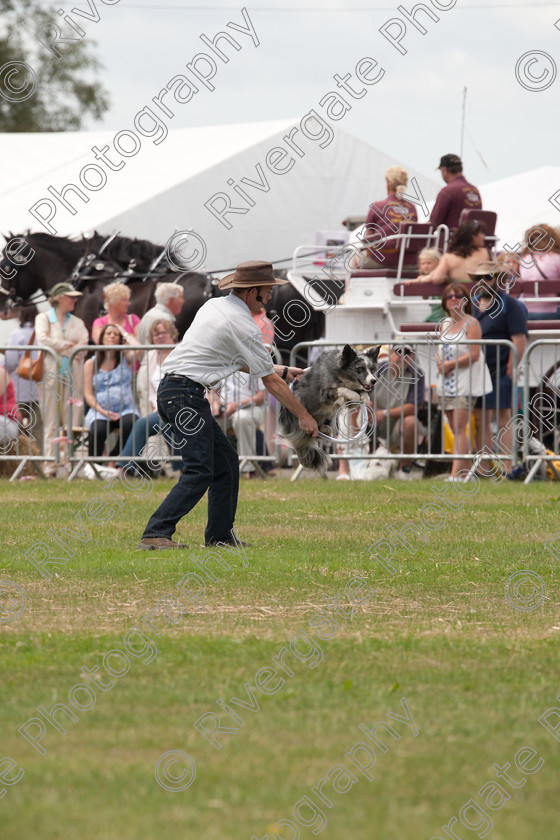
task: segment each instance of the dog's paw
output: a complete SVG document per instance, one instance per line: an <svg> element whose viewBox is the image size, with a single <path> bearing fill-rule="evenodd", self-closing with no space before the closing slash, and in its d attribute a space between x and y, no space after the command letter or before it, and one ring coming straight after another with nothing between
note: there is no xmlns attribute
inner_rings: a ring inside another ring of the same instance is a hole
<svg viewBox="0 0 560 840"><path fill-rule="evenodd" d="M340 387L337 389L338 397L347 400L351 400L356 396L356 392L353 391L345 387Z"/></svg>
<svg viewBox="0 0 560 840"><path fill-rule="evenodd" d="M342 403L351 402L359 402L361 399L360 392L354 391L344 387L338 387L338 400L342 400Z"/></svg>

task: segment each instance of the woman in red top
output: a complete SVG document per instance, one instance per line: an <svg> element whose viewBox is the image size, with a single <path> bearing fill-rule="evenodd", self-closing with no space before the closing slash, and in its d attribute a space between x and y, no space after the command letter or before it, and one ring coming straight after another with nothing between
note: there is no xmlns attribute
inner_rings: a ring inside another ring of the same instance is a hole
<svg viewBox="0 0 560 840"><path fill-rule="evenodd" d="M12 380L7 371L4 367L0 367L0 452L6 452L14 441L18 439L20 431L21 415L18 410L14 386Z"/></svg>
<svg viewBox="0 0 560 840"><path fill-rule="evenodd" d="M402 166L393 166L386 171L385 176L387 191L387 198L373 203L370 207L364 231L360 238L363 243L372 242L373 247L365 252L365 257L362 261L361 268L394 268L398 266L400 247L400 241L386 242L387 238L399 234L399 225L404 222L417 222L417 212L413 203L404 198L408 181L407 171Z"/></svg>

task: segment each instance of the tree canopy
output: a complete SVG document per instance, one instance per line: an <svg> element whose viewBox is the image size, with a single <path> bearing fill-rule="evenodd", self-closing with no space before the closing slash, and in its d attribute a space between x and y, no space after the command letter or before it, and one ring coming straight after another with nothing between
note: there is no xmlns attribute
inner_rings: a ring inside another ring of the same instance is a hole
<svg viewBox="0 0 560 840"><path fill-rule="evenodd" d="M55 7L47 9L34 0L0 0L0 132L15 132L63 131L80 129L88 115L99 120L109 106L108 92L94 78L101 65L91 51L94 42L77 23L74 29L60 17ZM63 42L54 35L57 30L65 38L75 40L70 43ZM55 46L48 47L54 40Z"/></svg>

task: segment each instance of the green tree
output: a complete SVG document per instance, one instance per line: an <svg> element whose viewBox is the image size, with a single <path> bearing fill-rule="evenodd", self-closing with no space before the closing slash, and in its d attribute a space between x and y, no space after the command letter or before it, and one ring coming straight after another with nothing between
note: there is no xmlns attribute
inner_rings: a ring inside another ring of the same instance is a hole
<svg viewBox="0 0 560 840"><path fill-rule="evenodd" d="M91 52L92 40L77 22L74 29L57 14L56 8L46 9L33 0L0 0L0 132L68 131L80 129L88 115L99 120L109 106L108 92L92 78L101 65ZM56 30L72 43L64 43L55 37Z"/></svg>

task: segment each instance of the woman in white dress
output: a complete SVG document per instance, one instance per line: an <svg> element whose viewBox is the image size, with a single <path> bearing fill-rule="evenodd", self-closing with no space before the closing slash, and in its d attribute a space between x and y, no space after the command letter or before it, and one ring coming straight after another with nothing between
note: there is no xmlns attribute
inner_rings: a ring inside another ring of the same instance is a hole
<svg viewBox="0 0 560 840"><path fill-rule="evenodd" d="M440 325L439 337L441 342L437 355L438 370L440 374L437 391L442 403L442 408L448 415L450 425L454 435L454 454L459 455L469 454L469 446L467 426L471 418L476 398L492 391L491 377L480 345L461 343L467 340L481 339L481 329L478 321L472 314L472 306L468 289L461 283L455 282L447 286L442 297L442 307L447 315ZM465 459L454 458L450 478L454 480L462 480L459 474L470 467L470 463Z"/></svg>

